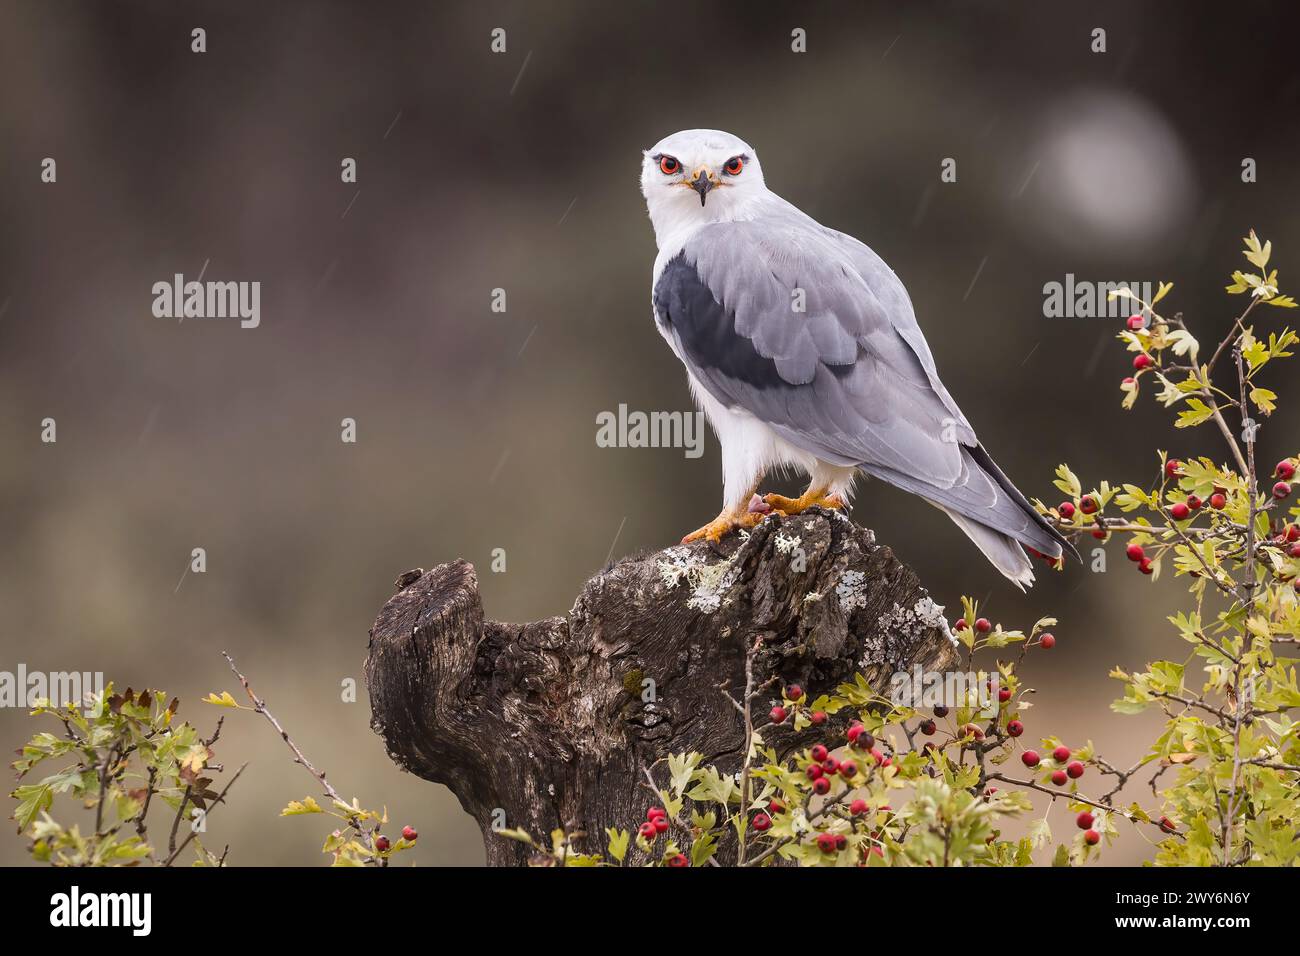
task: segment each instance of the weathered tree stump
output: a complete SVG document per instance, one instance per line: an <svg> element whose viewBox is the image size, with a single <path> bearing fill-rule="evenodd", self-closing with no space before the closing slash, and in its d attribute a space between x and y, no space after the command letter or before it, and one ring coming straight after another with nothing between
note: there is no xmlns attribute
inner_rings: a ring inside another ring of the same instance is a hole
<svg viewBox="0 0 1300 956"><path fill-rule="evenodd" d="M522 625L485 620L475 569L463 560L404 576L372 627L366 671L374 727L398 766L449 787L483 830L489 865L518 865L528 862L528 846L491 834L495 822L545 838L555 827L590 834L578 844L588 853L604 850L604 827L635 828L653 797L646 787L645 769L671 753L698 751L725 770L740 767L744 722L722 688L738 699L744 691L746 649L762 638L754 663L754 686L766 688L755 704L763 718L784 684L801 683L813 697L860 671L878 688L897 670L942 670L955 659L944 618L916 577L871 533L840 515L818 509L793 518L772 515L744 539L733 534L716 547L701 543L623 558L588 580L568 614ZM807 735L784 728L766 738L781 750L808 744Z"/></svg>

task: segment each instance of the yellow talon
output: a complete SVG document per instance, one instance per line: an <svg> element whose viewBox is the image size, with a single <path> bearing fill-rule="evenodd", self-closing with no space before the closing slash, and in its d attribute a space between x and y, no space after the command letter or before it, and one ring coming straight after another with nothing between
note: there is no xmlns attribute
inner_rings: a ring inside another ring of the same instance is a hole
<svg viewBox="0 0 1300 956"><path fill-rule="evenodd" d="M719 542L724 535L733 530L753 528L766 517L765 513L748 512L730 513L725 511L708 524L685 536L680 543L685 544L702 539L706 539L715 543Z"/></svg>
<svg viewBox="0 0 1300 956"><path fill-rule="evenodd" d="M846 507L844 500L838 495L825 495L825 489L810 489L797 499L793 499L775 494L768 494L764 496L764 502L774 510L786 516L797 515L813 507L819 507L838 510Z"/></svg>

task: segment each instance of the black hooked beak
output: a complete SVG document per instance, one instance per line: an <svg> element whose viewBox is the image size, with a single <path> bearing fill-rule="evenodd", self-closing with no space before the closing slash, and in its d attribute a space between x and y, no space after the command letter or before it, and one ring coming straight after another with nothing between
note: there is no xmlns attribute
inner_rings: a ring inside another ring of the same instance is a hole
<svg viewBox="0 0 1300 956"><path fill-rule="evenodd" d="M691 187L699 193L701 207L705 205L706 197L707 193L713 188L714 183L705 170L702 168L696 171L694 177L690 182Z"/></svg>

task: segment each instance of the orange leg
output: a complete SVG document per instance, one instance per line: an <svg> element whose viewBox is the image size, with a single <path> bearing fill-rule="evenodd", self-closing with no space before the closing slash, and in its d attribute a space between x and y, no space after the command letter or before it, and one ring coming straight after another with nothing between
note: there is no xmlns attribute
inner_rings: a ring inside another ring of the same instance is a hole
<svg viewBox="0 0 1300 956"><path fill-rule="evenodd" d="M768 514L745 511L724 511L720 515L708 524L685 536L682 540L683 544L702 539L707 539L716 543L727 533L734 529L753 528L765 518Z"/></svg>
<svg viewBox="0 0 1300 956"><path fill-rule="evenodd" d="M753 528L766 517L766 512L750 510L750 502L755 496L758 485L757 480L742 500L744 502L734 508L724 508L716 518L708 524L685 536L682 540L683 545L703 538L716 543L730 530Z"/></svg>
<svg viewBox="0 0 1300 956"><path fill-rule="evenodd" d="M810 486L806 492L796 500L775 494L764 495L764 501L774 510L787 516L799 514L813 507L819 507L839 510L845 507L845 501L837 495L827 495L828 488Z"/></svg>

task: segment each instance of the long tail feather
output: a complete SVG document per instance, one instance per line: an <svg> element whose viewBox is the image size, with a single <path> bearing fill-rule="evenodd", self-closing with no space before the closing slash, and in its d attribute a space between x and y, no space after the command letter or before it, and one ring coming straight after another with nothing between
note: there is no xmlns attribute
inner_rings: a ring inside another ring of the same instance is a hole
<svg viewBox="0 0 1300 956"><path fill-rule="evenodd" d="M1034 583L1034 577L1029 557L1018 542L1009 536L947 508L939 506L974 543L996 568L1023 591Z"/></svg>

